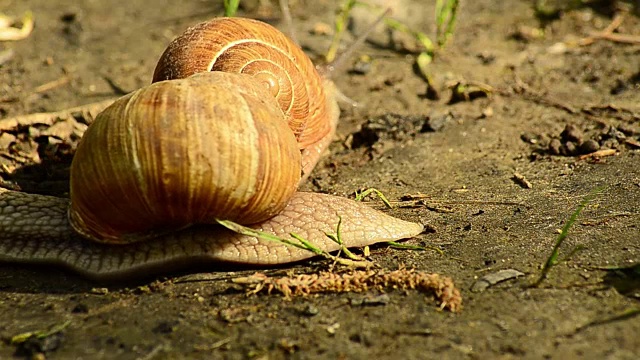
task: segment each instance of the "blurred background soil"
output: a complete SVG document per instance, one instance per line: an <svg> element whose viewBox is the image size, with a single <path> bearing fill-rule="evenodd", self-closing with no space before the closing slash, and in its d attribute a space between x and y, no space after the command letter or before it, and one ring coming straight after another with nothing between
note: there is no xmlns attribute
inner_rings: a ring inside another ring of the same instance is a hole
<svg viewBox="0 0 640 360"><path fill-rule="evenodd" d="M390 214L429 225L430 231L405 243L441 250L413 251L379 246L372 248L371 259L386 269L411 268L451 276L463 293L465 310L457 314L438 310L434 299L414 291L389 291L382 299L379 292L323 294L285 301L280 295L248 296L228 278L253 272L244 268L198 275L172 275L126 284L95 284L63 270L0 264L0 358L43 356L50 359L179 359L183 358L266 359L582 358L637 359L640 354L640 280L640 66L640 22L636 3L617 1L547 1L535 11L534 1L462 1L453 38L429 66L433 88L430 92L414 63L420 45L411 37L381 27L346 66L331 76L339 88L358 105L341 104L342 116L335 142L303 189L352 197L356 190L374 186L395 203ZM0 120L23 114L58 110L115 97L149 84L156 61L168 43L189 26L222 14L222 1L89 1L0 0L0 12L19 17L32 10L36 29L23 41L0 43ZM0 175L4 187L19 186L22 190L64 196L68 190L67 166L78 136L72 128L60 137L51 128L32 128L0 131ZM320 64L329 45L339 1L291 1L296 34L304 50ZM393 0L394 16L417 31L434 34L434 0ZM560 251L560 261L539 288L528 287L539 275L561 229L586 195L603 186L577 219ZM283 28L278 5L267 1L244 1L240 15L261 19ZM525 274L477 292L470 290L479 278L509 268ZM353 16L343 43L345 49L376 15L371 10L359 9ZM64 329L20 348L8 343L14 335L64 325ZM321 260L278 269L304 274L328 268ZM620 21L613 34L629 36L625 43L602 35L608 25ZM376 198L370 205L383 208Z"/></svg>

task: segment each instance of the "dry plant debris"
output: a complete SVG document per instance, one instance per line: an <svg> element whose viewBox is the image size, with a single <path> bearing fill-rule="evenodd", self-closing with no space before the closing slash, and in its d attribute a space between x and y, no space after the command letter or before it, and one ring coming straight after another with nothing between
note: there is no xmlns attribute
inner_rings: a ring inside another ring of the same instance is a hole
<svg viewBox="0 0 640 360"><path fill-rule="evenodd" d="M617 33L614 32L619 28L628 12L628 10L622 10L616 14L611 23L602 31L597 33L593 33L589 36L582 39L578 42L578 45L583 46L591 45L597 40L604 40L621 43L632 44L640 44L640 36Z"/></svg>
<svg viewBox="0 0 640 360"><path fill-rule="evenodd" d="M491 286L495 285L504 281L510 280L526 275L518 270L512 269L507 269L503 270L500 270L496 272L488 274L475 281L471 288L471 291L476 293L484 291Z"/></svg>
<svg viewBox="0 0 640 360"><path fill-rule="evenodd" d="M250 295L262 292L270 293L274 291L282 293L287 300L295 296L304 296L315 293L331 293L362 292L375 289L381 291L388 289L414 289L423 292L433 293L440 303L440 309L447 309L452 312L459 312L462 308L462 299L460 291L456 288L451 278L436 274L423 272L411 269L400 269L395 271L375 270L355 270L345 273L323 272L315 274L301 274L282 277L270 277L263 273L258 272L248 277L235 278L232 281L245 287Z"/></svg>
<svg viewBox="0 0 640 360"><path fill-rule="evenodd" d="M527 189L531 189L533 186L531 182L527 180L525 176L517 172L513 174L512 179L515 183L521 186L522 188Z"/></svg>
<svg viewBox="0 0 640 360"><path fill-rule="evenodd" d="M4 14L0 13L0 41L15 41L22 40L28 37L31 33L34 27L33 15L31 11L27 11L21 21L22 25L21 27L13 27L18 21L12 17Z"/></svg>
<svg viewBox="0 0 640 360"><path fill-rule="evenodd" d="M0 131L15 131L21 127L26 127L38 124L50 126L57 122L71 118L81 118L87 125L92 122L97 114L113 103L114 99L109 99L98 102L54 112L40 113L36 113L25 115L21 115L0 120Z"/></svg>

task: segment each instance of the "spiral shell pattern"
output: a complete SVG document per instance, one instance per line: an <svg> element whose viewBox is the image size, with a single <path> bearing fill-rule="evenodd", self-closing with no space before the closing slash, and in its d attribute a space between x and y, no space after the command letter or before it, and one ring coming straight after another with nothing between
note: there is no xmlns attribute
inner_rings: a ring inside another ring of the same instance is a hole
<svg viewBox="0 0 640 360"><path fill-rule="evenodd" d="M234 72L252 75L269 90L276 99L286 117L290 127L297 139L301 149L317 142L329 132L328 112L322 80L311 61L295 43L271 25L255 20L240 18L217 18L200 24L188 29L171 43L160 58L154 73L153 82L167 80L185 78L199 72L214 71Z"/></svg>

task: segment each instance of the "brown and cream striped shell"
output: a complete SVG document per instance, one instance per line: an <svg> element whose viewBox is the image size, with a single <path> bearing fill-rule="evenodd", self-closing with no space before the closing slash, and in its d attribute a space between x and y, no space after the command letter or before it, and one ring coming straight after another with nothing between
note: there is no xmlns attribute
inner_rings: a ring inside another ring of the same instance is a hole
<svg viewBox="0 0 640 360"><path fill-rule="evenodd" d="M330 128L326 97L322 80L311 61L295 43L275 28L265 23L254 20L241 18L216 18L190 28L171 43L161 57L154 72L153 81L158 81L185 78L195 73L212 71L236 72L255 76L275 96L286 118L302 149L316 142L328 133Z"/></svg>
<svg viewBox="0 0 640 360"><path fill-rule="evenodd" d="M119 99L100 114L89 127L79 145L71 167L71 204L63 199L0 189L0 261L62 265L96 279L132 278L205 263L228 262L266 265L286 263L309 258L313 253L207 224L226 219L245 224L277 237L287 237L294 231L323 251L333 251L345 246L360 246L412 236L422 231L422 225L396 219L348 199L316 193L295 192L297 185L307 177L330 142L337 126L339 111L335 98L337 91L330 80L321 78L299 48L270 26L249 20L223 19L202 24L188 31L170 46L156 72L156 80L182 78L178 80L160 81ZM343 242L338 244L327 237L338 226ZM311 125L296 120L297 114L314 119ZM326 136L312 130L327 127ZM197 54L214 56L201 61ZM96 244L84 238L114 244ZM296 134L288 127L291 117ZM126 244L147 239L145 243ZM293 75L281 74L291 69Z"/></svg>
<svg viewBox="0 0 640 360"><path fill-rule="evenodd" d="M225 219L246 224L256 223L272 217L282 210L296 190L301 171L301 155L293 133L289 129L283 113L264 87L251 76L243 74L215 72L197 74L186 79L158 82L123 97L98 115L81 140L71 167L71 204L69 216L72 227L85 236L101 242L133 242L198 223L215 223L215 219Z"/></svg>

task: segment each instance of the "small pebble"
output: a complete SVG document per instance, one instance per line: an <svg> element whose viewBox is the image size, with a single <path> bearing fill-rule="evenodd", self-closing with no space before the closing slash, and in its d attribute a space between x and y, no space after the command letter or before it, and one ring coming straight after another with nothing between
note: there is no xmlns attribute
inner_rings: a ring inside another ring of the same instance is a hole
<svg viewBox="0 0 640 360"><path fill-rule="evenodd" d="M571 141L567 141L562 148L561 153L566 156L572 156L576 154L577 152L577 147L575 143Z"/></svg>
<svg viewBox="0 0 640 360"><path fill-rule="evenodd" d="M369 347L375 345L377 340L375 336L374 336L368 331L358 331L356 332L355 332L349 336L349 340L354 342L359 343L367 347Z"/></svg>
<svg viewBox="0 0 640 360"><path fill-rule="evenodd" d="M309 304L307 304L301 311L301 313L302 315L310 317L318 315L320 312L320 311L316 306Z"/></svg>
<svg viewBox="0 0 640 360"><path fill-rule="evenodd" d="M369 297L364 297L362 305L365 306L381 306L386 305L390 302L390 298L388 294L381 294L381 295Z"/></svg>
<svg viewBox="0 0 640 360"><path fill-rule="evenodd" d="M559 139L554 139L550 141L548 148L549 152L554 155L559 155L561 154L562 144Z"/></svg>
<svg viewBox="0 0 640 360"><path fill-rule="evenodd" d="M154 329L152 329L152 332L158 334L169 334L175 331L178 325L178 321L174 320L169 321L165 320L166 321L160 321Z"/></svg>
<svg viewBox="0 0 640 360"><path fill-rule="evenodd" d="M581 143L583 138L583 134L582 133L575 125L571 124L567 124L565 128L561 134L562 141L566 143L567 142Z"/></svg>
<svg viewBox="0 0 640 360"><path fill-rule="evenodd" d="M316 22L311 30L311 33L315 35L330 35L333 31L332 27L329 24L321 22Z"/></svg>
<svg viewBox="0 0 640 360"><path fill-rule="evenodd" d="M614 138L610 138L601 142L600 146L602 147L600 148L609 148L614 149L618 148L619 144L620 144L618 140Z"/></svg>
<svg viewBox="0 0 640 360"><path fill-rule="evenodd" d="M624 124L620 124L617 129L624 134L628 136L633 136L639 134L640 134L640 131L636 128L629 124L623 123Z"/></svg>
<svg viewBox="0 0 640 360"><path fill-rule="evenodd" d="M83 303L79 303L73 308L71 312L73 313L80 314L85 314L89 313L89 306Z"/></svg>
<svg viewBox="0 0 640 360"><path fill-rule="evenodd" d="M587 154L592 153L600 149L600 144L594 140L590 139L583 142L579 147L579 152L582 154Z"/></svg>
<svg viewBox="0 0 640 360"><path fill-rule="evenodd" d="M526 132L520 135L521 140L527 143L534 144L538 143L538 136L534 133L530 132Z"/></svg>
<svg viewBox="0 0 640 360"><path fill-rule="evenodd" d="M14 135L7 133L1 133L0 136L0 149L9 149L11 145L12 144L16 141L16 137Z"/></svg>
<svg viewBox="0 0 640 360"><path fill-rule="evenodd" d="M487 65L491 64L495 61L496 57L497 56L485 50L475 56L481 61L483 65Z"/></svg>
<svg viewBox="0 0 640 360"><path fill-rule="evenodd" d="M14 57L15 53L16 52L12 49L8 49L1 52L0 53L0 65L1 65L9 61Z"/></svg>
<svg viewBox="0 0 640 360"><path fill-rule="evenodd" d="M504 281L513 279L526 275L518 270L512 269L505 269L507 270L502 270L492 273L486 275L479 279L472 285L471 290L473 292L480 292L484 291L489 287Z"/></svg>
<svg viewBox="0 0 640 360"><path fill-rule="evenodd" d="M617 95L621 94L625 92L630 88L629 84L625 81L621 79L616 79L614 85L610 90L610 94L613 95Z"/></svg>
<svg viewBox="0 0 640 360"><path fill-rule="evenodd" d="M616 128L612 126L608 126L603 130L601 134L603 139L609 139L624 140L626 137L624 133Z"/></svg>
<svg viewBox="0 0 640 360"><path fill-rule="evenodd" d="M637 149L640 148L640 141L638 141L632 138L629 138L625 140L625 144L626 144L632 147Z"/></svg>
<svg viewBox="0 0 640 360"><path fill-rule="evenodd" d="M566 43L564 42L558 42L547 48L547 52L550 54L555 55L563 54L567 52L568 51L568 47Z"/></svg>
<svg viewBox="0 0 640 360"><path fill-rule="evenodd" d="M366 61L358 60L354 65L350 72L354 74L363 75L365 75L371 71L372 65L371 61Z"/></svg>
<svg viewBox="0 0 640 360"><path fill-rule="evenodd" d="M448 113L445 114L437 114L428 116L422 127L420 131L421 133L428 132L436 132L442 130L447 123L454 118Z"/></svg>
<svg viewBox="0 0 640 360"><path fill-rule="evenodd" d="M494 111L492 107L488 107L484 109L483 110L481 114L480 118L489 118L493 116L494 115Z"/></svg>
<svg viewBox="0 0 640 360"><path fill-rule="evenodd" d="M326 330L330 335L335 335L335 334L340 327L340 323L337 322L327 327Z"/></svg>

